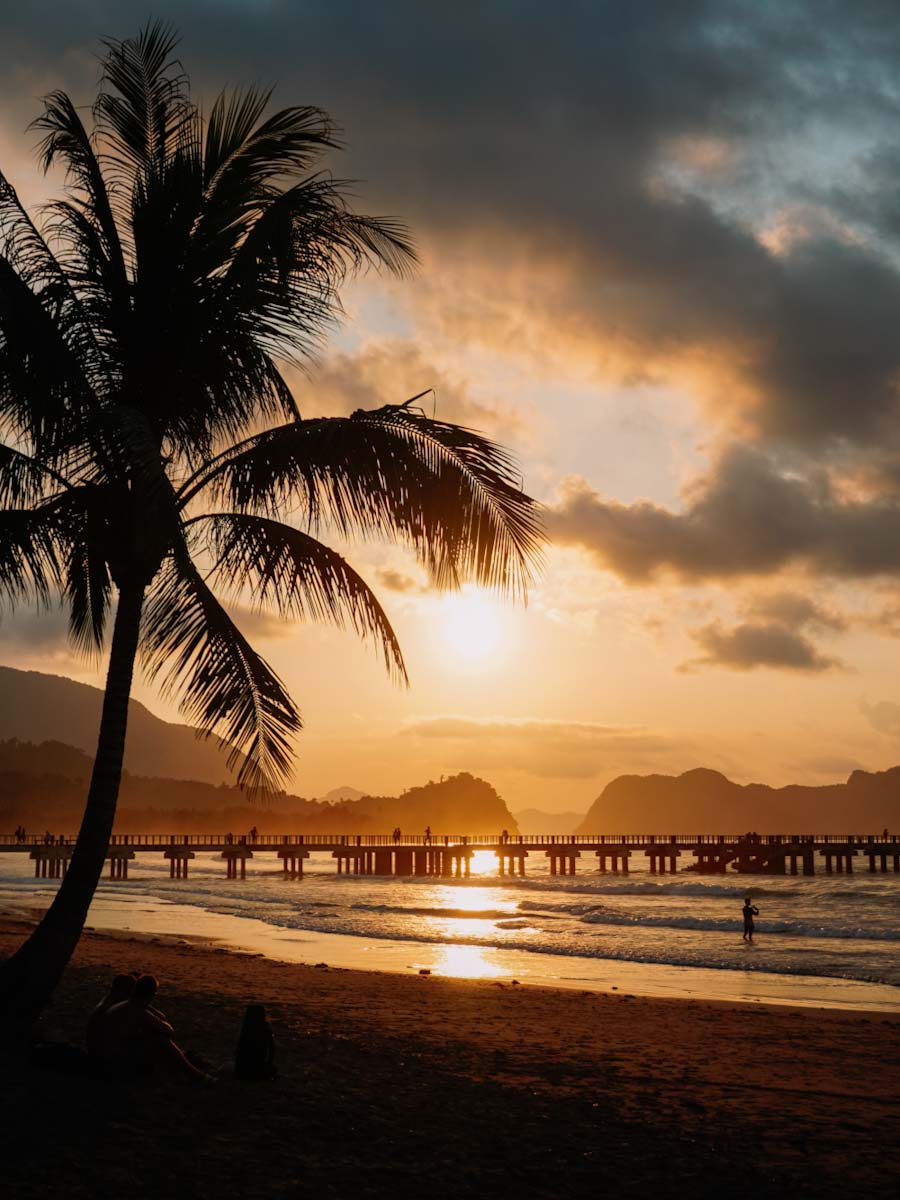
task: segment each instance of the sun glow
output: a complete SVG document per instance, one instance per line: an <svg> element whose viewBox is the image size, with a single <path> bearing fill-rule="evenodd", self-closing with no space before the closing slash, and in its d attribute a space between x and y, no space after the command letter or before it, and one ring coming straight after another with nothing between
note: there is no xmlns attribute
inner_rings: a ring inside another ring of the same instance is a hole
<svg viewBox="0 0 900 1200"><path fill-rule="evenodd" d="M436 615L440 639L444 647L452 654L455 663L468 667L489 664L497 659L503 651L508 639L508 625L502 605L480 589L474 587L441 596Z"/></svg>

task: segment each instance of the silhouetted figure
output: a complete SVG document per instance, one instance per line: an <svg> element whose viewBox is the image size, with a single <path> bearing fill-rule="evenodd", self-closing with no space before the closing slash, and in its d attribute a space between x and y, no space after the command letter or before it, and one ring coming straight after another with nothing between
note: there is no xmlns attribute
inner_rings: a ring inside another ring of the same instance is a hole
<svg viewBox="0 0 900 1200"><path fill-rule="evenodd" d="M256 843L258 838L258 828L254 825L249 832L249 836L251 843Z"/></svg>
<svg viewBox="0 0 900 1200"><path fill-rule="evenodd" d="M427 825L424 832L424 844L431 845L432 836L431 829L430 825Z"/></svg>
<svg viewBox="0 0 900 1200"><path fill-rule="evenodd" d="M759 909L751 903L751 898L747 896L742 910L743 918L743 940L752 942L754 931L754 917L759 916Z"/></svg>
<svg viewBox="0 0 900 1200"><path fill-rule="evenodd" d="M46 830L43 839L43 844L48 846L52 844L53 840L53 836L49 830Z"/></svg>
<svg viewBox="0 0 900 1200"><path fill-rule="evenodd" d="M85 1034L85 1042L89 1058L93 1066L101 1068L105 1067L110 1056L107 1044L107 1028L106 1017L110 1008L131 998L134 992L136 977L130 974L120 974L113 978L107 995L93 1011L88 1019Z"/></svg>
<svg viewBox="0 0 900 1200"><path fill-rule="evenodd" d="M887 827L885 827L883 831L883 840L887 840L889 836L889 832Z"/></svg>
<svg viewBox="0 0 900 1200"><path fill-rule="evenodd" d="M235 1077L244 1080L259 1080L274 1079L277 1073L275 1067L275 1046L274 1035L267 1019L264 1006L260 1004L252 1004L247 1006L238 1041L235 1060Z"/></svg>
<svg viewBox="0 0 900 1200"><path fill-rule="evenodd" d="M393 831L393 840L395 844L399 844L401 837L401 830L399 826L396 826Z"/></svg>
<svg viewBox="0 0 900 1200"><path fill-rule="evenodd" d="M509 839L509 834L507 829L503 829L500 836L500 840L503 845L507 844Z"/></svg>
<svg viewBox="0 0 900 1200"><path fill-rule="evenodd" d="M139 978L130 997L108 1009L103 1024L107 1067L114 1074L127 1076L148 1074L159 1068L171 1073L198 1081L207 1077L193 1065L174 1041L174 1029L152 1006L159 985L154 977L145 975Z"/></svg>

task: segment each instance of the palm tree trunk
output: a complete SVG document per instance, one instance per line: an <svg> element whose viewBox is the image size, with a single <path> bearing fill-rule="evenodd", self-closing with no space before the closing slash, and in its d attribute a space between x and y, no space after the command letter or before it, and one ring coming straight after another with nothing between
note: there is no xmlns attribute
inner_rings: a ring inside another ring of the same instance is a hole
<svg viewBox="0 0 900 1200"><path fill-rule="evenodd" d="M131 686L140 630L145 585L138 583L120 588L96 753L85 810L70 866L49 909L30 937L10 959L0 965L0 1030L25 1044L22 1034L46 1006L77 945L105 861L114 820L122 771Z"/></svg>

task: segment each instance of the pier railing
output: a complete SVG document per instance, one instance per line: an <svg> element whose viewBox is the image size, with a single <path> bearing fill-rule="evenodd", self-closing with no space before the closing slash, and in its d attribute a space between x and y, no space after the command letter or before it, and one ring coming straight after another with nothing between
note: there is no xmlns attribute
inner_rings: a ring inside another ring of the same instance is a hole
<svg viewBox="0 0 900 1200"><path fill-rule="evenodd" d="M401 834L398 838L390 833L344 834L317 833L252 835L230 831L183 834L141 833L115 833L110 840L110 846L128 846L135 849L173 846L246 845L261 849L299 846L309 849L359 846L365 848L466 846L480 848L511 846L547 847L556 846L594 847L607 845L643 848L671 845L683 847L805 844L814 846L900 844L900 833L813 834L766 834L749 836L745 834L574 834L570 835L488 834ZM0 833L0 848L75 843L76 834L27 834L24 839L11 833Z"/></svg>

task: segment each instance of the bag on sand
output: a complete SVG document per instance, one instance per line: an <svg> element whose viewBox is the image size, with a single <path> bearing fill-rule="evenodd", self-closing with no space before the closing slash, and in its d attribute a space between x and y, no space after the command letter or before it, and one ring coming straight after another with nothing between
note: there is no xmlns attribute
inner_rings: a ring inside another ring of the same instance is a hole
<svg viewBox="0 0 900 1200"><path fill-rule="evenodd" d="M274 1037L267 1019L264 1005L252 1004L247 1007L240 1032L235 1059L235 1075L238 1079L249 1080L268 1080L276 1078Z"/></svg>

